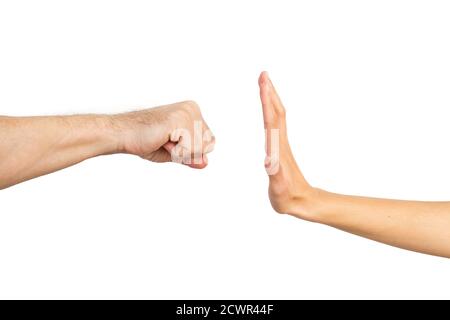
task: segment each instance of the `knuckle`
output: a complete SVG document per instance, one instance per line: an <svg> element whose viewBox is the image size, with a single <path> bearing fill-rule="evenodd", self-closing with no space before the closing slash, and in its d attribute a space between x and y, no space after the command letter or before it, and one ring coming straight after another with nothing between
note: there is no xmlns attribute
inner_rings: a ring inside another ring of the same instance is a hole
<svg viewBox="0 0 450 320"><path fill-rule="evenodd" d="M215 143L215 137L209 129L208 128L205 132L204 130L203 137L203 141L206 142L211 143Z"/></svg>
<svg viewBox="0 0 450 320"><path fill-rule="evenodd" d="M205 153L209 153L213 151L215 147L215 143L214 142L210 142L206 144L203 151Z"/></svg>
<svg viewBox="0 0 450 320"><path fill-rule="evenodd" d="M196 111L200 110L198 103L192 100L188 100L181 103L187 108L187 109L192 111Z"/></svg>

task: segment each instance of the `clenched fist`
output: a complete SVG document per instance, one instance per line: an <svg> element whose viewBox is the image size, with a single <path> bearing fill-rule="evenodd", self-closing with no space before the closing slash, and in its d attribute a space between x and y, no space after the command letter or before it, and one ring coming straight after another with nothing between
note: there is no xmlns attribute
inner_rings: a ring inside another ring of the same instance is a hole
<svg viewBox="0 0 450 320"><path fill-rule="evenodd" d="M209 128L203 119L199 106L194 101L186 101L144 110L117 115L111 117L113 125L116 129L117 136L119 143L119 152L127 153L137 155L145 159L156 162L168 162L170 161L185 164L193 168L205 168L208 162L206 154L212 151L214 147L215 139Z"/></svg>
<svg viewBox="0 0 450 320"><path fill-rule="evenodd" d="M149 109L115 115L95 115L97 114L68 116L32 117L0 117L0 189L43 175L59 170L96 156L118 153L133 154L154 162L166 162L171 161L184 164L193 168L204 168L207 164L206 154L213 149L215 139L202 117L199 107L195 102L187 101Z"/></svg>

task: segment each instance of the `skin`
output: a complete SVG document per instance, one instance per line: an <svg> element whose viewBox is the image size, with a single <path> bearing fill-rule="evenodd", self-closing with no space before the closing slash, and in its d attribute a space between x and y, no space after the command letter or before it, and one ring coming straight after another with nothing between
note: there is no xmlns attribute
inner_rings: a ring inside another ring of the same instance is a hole
<svg viewBox="0 0 450 320"><path fill-rule="evenodd" d="M266 132L266 158L265 165L269 175L269 197L274 210L280 213L288 214L301 219L324 224L364 237L387 244L409 250L450 258L450 202L434 202L393 200L344 195L329 192L311 186L304 177L291 151L287 134L285 109L267 73L263 72L259 78L260 94L263 110L263 115ZM279 129L279 154L274 158L270 138L270 133L272 129Z"/></svg>
<svg viewBox="0 0 450 320"><path fill-rule="evenodd" d="M207 164L206 154L214 148L214 138L203 119L198 105L192 100L150 109L115 115L96 115L37 117L0 117L0 189L59 170L96 156L120 153L136 155L153 162L178 162L193 168L204 168ZM274 209L280 213L284 213L309 221L326 224L361 236L406 249L450 258L450 202L431 202L392 200L340 195L312 187L306 180L299 168L291 151L287 134L285 109L267 73L262 72L259 82L266 134L266 168L269 175L269 198ZM273 143L272 134L276 129L278 147Z"/></svg>
<svg viewBox="0 0 450 320"><path fill-rule="evenodd" d="M37 117L0 117L0 190L21 182L59 170L96 156L120 153L136 155L153 162L178 162L193 168L203 169L207 166L207 153L213 150L214 138L204 120L197 104L191 101L186 101L169 105L128 113L113 115L88 115Z"/></svg>

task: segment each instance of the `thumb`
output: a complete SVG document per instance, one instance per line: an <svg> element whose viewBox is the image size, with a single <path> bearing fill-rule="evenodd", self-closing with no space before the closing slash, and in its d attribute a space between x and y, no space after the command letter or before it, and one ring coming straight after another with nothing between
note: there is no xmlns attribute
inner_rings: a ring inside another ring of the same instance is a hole
<svg viewBox="0 0 450 320"><path fill-rule="evenodd" d="M267 72L263 71L260 76L258 81L260 89L260 97L262 105L265 128L272 127L279 127L279 125L285 123L285 109L281 100Z"/></svg>
<svg viewBox="0 0 450 320"><path fill-rule="evenodd" d="M167 143L163 145L163 148L170 154L172 162L180 163L183 164L182 159L180 152L181 150L177 150L180 148L177 148L177 144L171 141L168 141ZM197 169L202 169L206 167L208 163L208 162L206 154L203 154L202 161L200 164L193 164L195 163L188 164L184 164L192 168Z"/></svg>
<svg viewBox="0 0 450 320"><path fill-rule="evenodd" d="M163 145L163 148L169 153L172 162L181 163L182 163L182 159L181 157L179 148L177 148L177 144L171 141L169 141Z"/></svg>

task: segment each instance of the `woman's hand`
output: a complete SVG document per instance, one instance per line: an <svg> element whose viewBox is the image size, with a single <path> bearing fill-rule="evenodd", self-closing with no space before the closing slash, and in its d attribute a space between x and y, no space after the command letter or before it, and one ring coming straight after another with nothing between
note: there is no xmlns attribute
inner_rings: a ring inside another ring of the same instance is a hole
<svg viewBox="0 0 450 320"><path fill-rule="evenodd" d="M262 72L259 78L260 96L262 104L266 143L266 155L265 164L266 170L269 176L269 197L274 210L280 213L287 213L303 219L312 220L316 220L316 218L311 210L311 206L317 191L308 184L298 166L293 155L288 141L286 121L286 111L281 101L267 72Z"/></svg>
<svg viewBox="0 0 450 320"><path fill-rule="evenodd" d="M312 188L305 179L297 165L289 145L287 135L285 109L267 73L263 72L259 78L260 92L263 110L266 133L266 169L270 179L269 188L269 196L273 207L277 212L290 214L299 218L325 224L368 238L405 249L446 257L450 257L450 202L407 201L353 196L331 193L320 189Z"/></svg>

